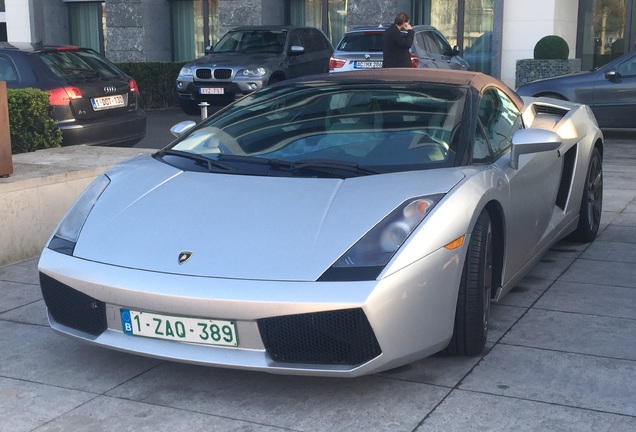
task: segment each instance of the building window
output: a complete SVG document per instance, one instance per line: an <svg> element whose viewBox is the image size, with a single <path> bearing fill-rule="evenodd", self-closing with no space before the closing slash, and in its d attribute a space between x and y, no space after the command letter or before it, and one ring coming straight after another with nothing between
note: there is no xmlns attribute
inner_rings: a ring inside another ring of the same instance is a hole
<svg viewBox="0 0 636 432"><path fill-rule="evenodd" d="M5 0L0 0L0 42L6 42L7 40L7 32L5 8Z"/></svg>
<svg viewBox="0 0 636 432"><path fill-rule="evenodd" d="M303 25L315 27L323 30L334 45L338 43L346 31L346 20L347 16L348 0L287 0L287 6L289 19L289 23L295 25Z"/></svg>
<svg viewBox="0 0 636 432"><path fill-rule="evenodd" d="M619 57L625 53L636 49L636 3L632 0L581 0L579 6L578 32L577 39L577 57L581 57L583 70L588 70L602 66L612 60Z"/></svg>
<svg viewBox="0 0 636 432"><path fill-rule="evenodd" d="M171 8L173 44L173 56L175 61L189 61L204 55L206 47L213 45L218 41L218 0L173 0L170 4Z"/></svg>
<svg viewBox="0 0 636 432"><path fill-rule="evenodd" d="M105 5L103 1L97 2L78 2L68 3L70 36L70 40L71 44L92 49L103 54L105 50L104 36L106 23L105 18Z"/></svg>
<svg viewBox="0 0 636 432"><path fill-rule="evenodd" d="M497 74L497 67L493 68L492 60L499 57L499 47L494 46L493 39L496 18L495 8L497 3L502 4L502 0L413 0L412 18L413 24L425 24L434 26L447 38L451 46L457 46L468 63L471 70L483 72L489 74Z"/></svg>

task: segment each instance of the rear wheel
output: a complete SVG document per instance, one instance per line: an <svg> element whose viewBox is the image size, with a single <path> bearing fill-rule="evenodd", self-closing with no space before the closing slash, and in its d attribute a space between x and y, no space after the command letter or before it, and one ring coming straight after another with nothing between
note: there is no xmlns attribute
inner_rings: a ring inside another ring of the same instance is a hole
<svg viewBox="0 0 636 432"><path fill-rule="evenodd" d="M482 352L486 342L489 324L492 283L493 237L490 216L485 210L479 217L471 235L459 289L453 335L448 346L445 350L447 354L473 356Z"/></svg>
<svg viewBox="0 0 636 432"><path fill-rule="evenodd" d="M571 236L573 240L584 242L590 242L594 240L599 229L602 212L603 188L602 159L600 151L594 147L590 160L586 177L584 190L580 209L578 226Z"/></svg>

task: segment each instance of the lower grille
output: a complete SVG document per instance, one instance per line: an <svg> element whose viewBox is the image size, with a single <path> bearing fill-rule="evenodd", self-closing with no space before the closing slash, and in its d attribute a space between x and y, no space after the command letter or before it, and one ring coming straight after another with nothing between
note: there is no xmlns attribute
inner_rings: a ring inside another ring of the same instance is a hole
<svg viewBox="0 0 636 432"><path fill-rule="evenodd" d="M45 303L50 313L56 322L79 331L94 335L98 335L105 331L107 327L107 323L104 303L80 292L40 272L40 284Z"/></svg>
<svg viewBox="0 0 636 432"><path fill-rule="evenodd" d="M360 309L345 310L275 317L258 320L258 327L267 352L273 360L280 362L319 364L338 364L355 365L363 363L381 354L381 350L364 312Z"/></svg>

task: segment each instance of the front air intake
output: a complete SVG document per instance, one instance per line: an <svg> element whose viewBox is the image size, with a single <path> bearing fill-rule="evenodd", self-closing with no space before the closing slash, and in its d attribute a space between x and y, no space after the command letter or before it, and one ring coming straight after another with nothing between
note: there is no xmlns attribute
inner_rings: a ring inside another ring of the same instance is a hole
<svg viewBox="0 0 636 432"><path fill-rule="evenodd" d="M104 332L107 327L107 323L104 303L78 291L40 272L40 283L43 296L46 305L53 319L58 323L82 332L97 336Z"/></svg>
<svg viewBox="0 0 636 432"><path fill-rule="evenodd" d="M258 325L263 342L268 353L273 360L280 362L319 364L334 364L357 365L368 361L381 354L381 350L370 325L362 309L349 309L345 310L275 317L258 320Z"/></svg>

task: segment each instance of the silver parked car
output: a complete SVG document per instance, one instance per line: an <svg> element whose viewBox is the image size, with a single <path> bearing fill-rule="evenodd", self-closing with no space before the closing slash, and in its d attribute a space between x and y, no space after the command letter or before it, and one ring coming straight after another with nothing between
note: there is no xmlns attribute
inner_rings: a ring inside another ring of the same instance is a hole
<svg viewBox="0 0 636 432"><path fill-rule="evenodd" d="M522 100L497 79L479 73L409 69L384 69L307 77L276 84L245 97L200 123L185 122L172 129L181 137L161 151L120 164L96 179L64 217L43 251L39 263L41 288L53 330L93 344L148 356L191 363L278 373L351 377L393 368L444 350L448 354L475 355L483 350L488 333L491 301L498 301L519 281L554 243L568 235L579 241L592 242L599 228L603 190L602 160L603 138L588 107L577 104Z"/></svg>
<svg viewBox="0 0 636 432"><path fill-rule="evenodd" d="M341 72L353 70L359 70L381 68L383 61L383 35L388 25L384 24L377 26L363 26L347 31L336 47L330 61L329 72ZM459 55L458 47L452 48L444 36L434 27L426 25L413 26L415 34L414 41L410 51L413 67L468 70L470 65Z"/></svg>

